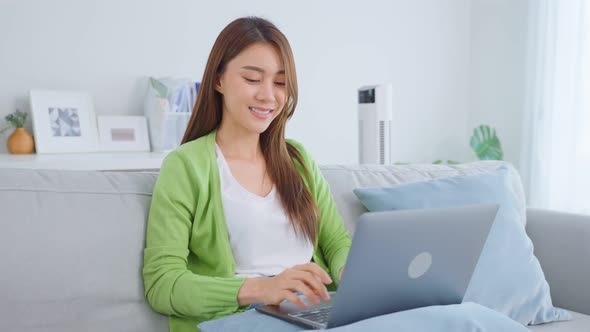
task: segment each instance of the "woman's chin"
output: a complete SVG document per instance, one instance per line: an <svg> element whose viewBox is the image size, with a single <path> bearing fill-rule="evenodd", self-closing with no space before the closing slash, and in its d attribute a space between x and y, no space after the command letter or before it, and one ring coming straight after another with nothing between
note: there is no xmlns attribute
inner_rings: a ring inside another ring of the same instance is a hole
<svg viewBox="0 0 590 332"><path fill-rule="evenodd" d="M248 127L249 131L253 133L254 134L261 134L267 130L269 128L270 124L270 123L267 125L262 125L258 124L256 125L252 125Z"/></svg>
<svg viewBox="0 0 590 332"><path fill-rule="evenodd" d="M267 121L259 121L258 123L254 123L250 124L249 128L250 130L259 134L261 134L267 130L272 122L272 119L268 119Z"/></svg>

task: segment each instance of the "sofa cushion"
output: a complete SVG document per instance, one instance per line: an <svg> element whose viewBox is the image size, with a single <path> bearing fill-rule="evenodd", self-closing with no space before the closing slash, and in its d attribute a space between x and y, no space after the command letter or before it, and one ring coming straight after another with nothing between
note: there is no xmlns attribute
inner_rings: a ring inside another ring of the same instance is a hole
<svg viewBox="0 0 590 332"><path fill-rule="evenodd" d="M323 175L328 182L338 210L342 217L346 226L350 233L354 234L359 216L367 210L353 193L354 188L365 187L375 187L402 184L436 179L459 175L476 174L496 169L503 166L514 170L515 175L512 180L512 186L521 207L523 216L525 212L525 200L524 193L519 175L509 163L502 161L478 161L470 163L454 165L421 164L409 165L328 165L320 166Z"/></svg>
<svg viewBox="0 0 590 332"><path fill-rule="evenodd" d="M381 211L403 209L436 208L483 203L493 203L501 205L465 295L465 301L473 301L503 313L523 324L539 324L559 320L566 320L571 317L567 311L553 307L549 289L539 262L533 254L533 246L525 231L522 211L512 186L512 178L516 172L506 166L500 169L480 174L459 176L407 184L390 187L362 188L355 189L355 193L370 211Z"/></svg>
<svg viewBox="0 0 590 332"><path fill-rule="evenodd" d="M575 312L569 311L572 315L572 320L568 321L553 322L551 323L532 326L528 326L529 330L533 332L588 332L590 329L590 315L587 315Z"/></svg>
<svg viewBox="0 0 590 332"><path fill-rule="evenodd" d="M145 301L141 272L146 222L152 191L157 174L137 173L109 173L78 171L57 171L2 169L0 173L0 199L2 210L0 245L2 273L0 273L0 331L167 331L168 317L155 313Z"/></svg>

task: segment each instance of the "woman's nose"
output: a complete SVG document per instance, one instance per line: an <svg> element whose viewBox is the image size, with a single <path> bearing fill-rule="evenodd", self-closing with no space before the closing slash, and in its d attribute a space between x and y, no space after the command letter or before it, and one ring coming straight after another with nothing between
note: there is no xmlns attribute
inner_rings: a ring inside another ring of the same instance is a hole
<svg viewBox="0 0 590 332"><path fill-rule="evenodd" d="M275 100L274 91L274 82L272 81L269 82L267 81L260 84L260 87L258 91L257 98L260 100L269 101L273 101Z"/></svg>

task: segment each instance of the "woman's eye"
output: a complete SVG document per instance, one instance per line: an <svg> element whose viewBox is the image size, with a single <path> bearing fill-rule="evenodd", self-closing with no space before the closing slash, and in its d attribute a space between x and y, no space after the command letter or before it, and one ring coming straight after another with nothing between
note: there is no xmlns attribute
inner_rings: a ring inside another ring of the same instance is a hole
<svg viewBox="0 0 590 332"><path fill-rule="evenodd" d="M245 80L249 83L258 83L261 81L259 80L247 78L244 77ZM283 87L284 85L285 87L285 82L274 82L275 85Z"/></svg>

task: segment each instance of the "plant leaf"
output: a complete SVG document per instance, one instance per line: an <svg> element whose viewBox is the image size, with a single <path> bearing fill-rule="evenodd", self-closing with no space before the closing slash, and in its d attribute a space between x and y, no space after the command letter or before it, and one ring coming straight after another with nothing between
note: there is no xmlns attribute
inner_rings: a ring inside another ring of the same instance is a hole
<svg viewBox="0 0 590 332"><path fill-rule="evenodd" d="M501 145L495 131L486 125L481 125L474 129L473 136L471 137L470 144L475 153L480 160L503 160L503 153Z"/></svg>

